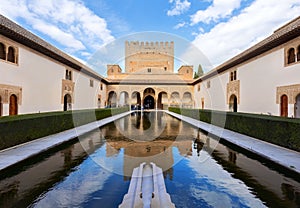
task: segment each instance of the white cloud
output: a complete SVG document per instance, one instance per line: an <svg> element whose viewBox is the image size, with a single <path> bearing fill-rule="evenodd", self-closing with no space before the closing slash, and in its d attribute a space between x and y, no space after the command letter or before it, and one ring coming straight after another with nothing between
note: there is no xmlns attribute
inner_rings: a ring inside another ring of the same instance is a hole
<svg viewBox="0 0 300 208"><path fill-rule="evenodd" d="M5 1L1 2L0 13L16 21L25 21L32 28L37 31L47 35L62 45L67 52L74 53L78 51L89 50L96 50L102 45L114 40L114 38L111 34L111 32L107 27L106 21L95 14L90 10L79 0L53 0L49 1L31 0L17 0L13 1Z"/></svg>
<svg viewBox="0 0 300 208"><path fill-rule="evenodd" d="M246 8L237 16L233 17L227 22L217 24L211 31L202 34L198 34L193 43L199 47L209 59L214 66L218 65L248 48L269 35L273 33L273 31L299 15L300 8L300 4L299 0L287 0L283 1L271 0L257 0L250 5L250 6Z"/></svg>
<svg viewBox="0 0 300 208"><path fill-rule="evenodd" d="M167 11L167 15L170 16L174 16L179 15L187 11L190 7L191 3L187 0L182 0L184 1L178 0L169 0L169 3L171 3L175 2L175 4L172 9Z"/></svg>
<svg viewBox="0 0 300 208"><path fill-rule="evenodd" d="M210 6L205 10L201 10L197 11L194 15L191 16L191 23L192 25L196 24L200 22L209 23L212 21L216 21L222 18L224 18L230 16L234 10L240 7L241 0L213 0L212 5Z"/></svg>
<svg viewBox="0 0 300 208"><path fill-rule="evenodd" d="M175 28L173 29L178 29L183 27L187 24L184 22L180 23L179 23L173 27Z"/></svg>

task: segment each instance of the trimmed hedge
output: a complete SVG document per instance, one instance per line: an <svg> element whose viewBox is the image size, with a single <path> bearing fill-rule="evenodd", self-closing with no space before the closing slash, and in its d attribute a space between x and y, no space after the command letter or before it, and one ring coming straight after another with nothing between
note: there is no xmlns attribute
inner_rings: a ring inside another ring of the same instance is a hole
<svg viewBox="0 0 300 208"><path fill-rule="evenodd" d="M243 134L259 139L294 150L300 151L300 119L279 117L278 116L274 116L255 114L228 112L217 111L207 110L191 109L187 109L171 108L170 106L169 111L170 111L190 117L207 123L210 123L217 126Z"/></svg>
<svg viewBox="0 0 300 208"><path fill-rule="evenodd" d="M128 106L123 108L105 109L77 110L75 111L55 112L51 112L34 114L27 114L14 116L10 116L0 117L0 149L4 149L10 147L33 140L39 138L53 134L82 125L114 115L128 111L129 110Z"/></svg>

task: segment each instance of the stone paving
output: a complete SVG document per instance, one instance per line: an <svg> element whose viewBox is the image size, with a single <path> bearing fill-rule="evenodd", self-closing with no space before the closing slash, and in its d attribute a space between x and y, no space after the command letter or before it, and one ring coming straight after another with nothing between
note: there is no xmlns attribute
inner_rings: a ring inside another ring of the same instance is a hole
<svg viewBox="0 0 300 208"><path fill-rule="evenodd" d="M63 143L71 140L77 137L95 129L107 124L111 122L127 115L132 112L126 112L121 114L120 114L107 118L97 121L81 126L55 134L44 137L30 142L15 146L11 148L5 149L0 151L0 171L13 165L24 160L48 150Z"/></svg>

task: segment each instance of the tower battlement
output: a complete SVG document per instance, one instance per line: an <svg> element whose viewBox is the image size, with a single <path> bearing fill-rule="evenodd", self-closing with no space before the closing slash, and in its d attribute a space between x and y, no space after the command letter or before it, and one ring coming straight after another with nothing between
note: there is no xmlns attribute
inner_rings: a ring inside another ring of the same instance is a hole
<svg viewBox="0 0 300 208"><path fill-rule="evenodd" d="M128 56L138 53L154 52L155 53L162 53L167 54L173 56L174 54L174 43L173 41L169 42L148 42L130 41L126 41L125 46L125 51Z"/></svg>

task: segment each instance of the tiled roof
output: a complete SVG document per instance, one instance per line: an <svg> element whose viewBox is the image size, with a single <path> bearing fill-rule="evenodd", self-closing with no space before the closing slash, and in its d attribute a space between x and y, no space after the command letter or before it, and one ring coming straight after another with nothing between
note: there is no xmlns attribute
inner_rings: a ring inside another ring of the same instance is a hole
<svg viewBox="0 0 300 208"><path fill-rule="evenodd" d="M271 35L265 39L253 46L241 53L222 64L193 82L195 84L202 81L203 81L212 77L231 68L236 66L268 51L289 41L295 38L300 36L300 16L293 20L278 29Z"/></svg>
<svg viewBox="0 0 300 208"><path fill-rule="evenodd" d="M85 65L76 60L60 50L33 34L7 18L0 14L0 34L1 34L15 41L20 43L41 53L72 68L82 72L90 76L103 82L107 83L107 80L103 77Z"/></svg>

